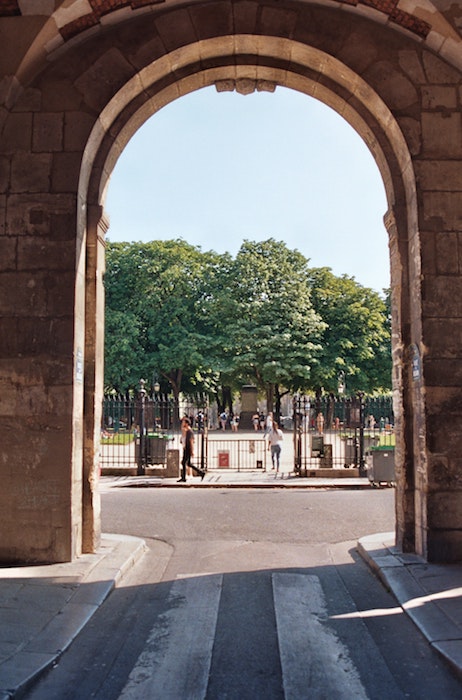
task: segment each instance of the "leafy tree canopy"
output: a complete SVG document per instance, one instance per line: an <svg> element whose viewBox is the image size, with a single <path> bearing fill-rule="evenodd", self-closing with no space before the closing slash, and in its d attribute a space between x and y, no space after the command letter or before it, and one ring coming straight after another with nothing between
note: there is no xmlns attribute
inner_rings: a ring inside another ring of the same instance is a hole
<svg viewBox="0 0 462 700"><path fill-rule="evenodd" d="M329 268L310 268L308 260L300 253L273 239L258 243L245 241L234 259L229 255L206 252L181 240L146 243L109 243L107 248L106 297L106 385L119 389L137 386L140 378L159 378L164 391L217 390L221 385L237 389L243 383L253 382L271 398L273 392L321 390L337 391L340 373L345 378L348 392L363 390L367 392L389 389L391 375L390 306L375 291L363 287L347 276L336 277Z"/></svg>

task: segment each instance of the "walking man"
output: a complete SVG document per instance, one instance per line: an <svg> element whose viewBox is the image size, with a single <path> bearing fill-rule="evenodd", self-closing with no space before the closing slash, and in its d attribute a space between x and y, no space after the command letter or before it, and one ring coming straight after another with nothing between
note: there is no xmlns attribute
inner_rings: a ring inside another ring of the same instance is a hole
<svg viewBox="0 0 462 700"><path fill-rule="evenodd" d="M186 482L186 474L191 475L193 470L198 473L201 477L203 479L205 475L205 471L193 465L191 460L194 456L194 435L189 418L183 417L181 424L181 442L183 449L181 478L177 481Z"/></svg>

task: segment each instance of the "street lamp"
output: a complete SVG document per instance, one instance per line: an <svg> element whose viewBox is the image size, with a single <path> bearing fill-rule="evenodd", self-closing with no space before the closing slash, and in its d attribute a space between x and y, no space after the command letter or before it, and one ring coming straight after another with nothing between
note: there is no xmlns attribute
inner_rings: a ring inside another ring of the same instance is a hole
<svg viewBox="0 0 462 700"><path fill-rule="evenodd" d="M159 393L161 388L158 380L158 376L156 371L154 371L152 381L153 401L154 417L153 415L154 428L156 432L161 429L161 420L159 414Z"/></svg>
<svg viewBox="0 0 462 700"><path fill-rule="evenodd" d="M158 393L160 392L160 384L158 380L158 377L157 372L154 372L153 375L153 379L152 386L153 392L157 394Z"/></svg>

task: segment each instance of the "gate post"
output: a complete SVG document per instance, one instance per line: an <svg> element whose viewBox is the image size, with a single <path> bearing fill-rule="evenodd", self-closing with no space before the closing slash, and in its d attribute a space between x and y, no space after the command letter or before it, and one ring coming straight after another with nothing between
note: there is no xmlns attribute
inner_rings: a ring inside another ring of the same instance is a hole
<svg viewBox="0 0 462 700"><path fill-rule="evenodd" d="M300 419L300 399L294 396L293 401L293 429L294 451L294 472L300 476L301 476L301 432L302 422Z"/></svg>
<svg viewBox="0 0 462 700"><path fill-rule="evenodd" d="M364 410L365 406L364 401L364 392L358 392L359 404L359 423L360 421L359 430L359 476L362 477L366 476L365 464L364 453Z"/></svg>
<svg viewBox="0 0 462 700"><path fill-rule="evenodd" d="M146 453L145 417L145 401L146 397L145 382L142 378L140 381L141 390L140 388L140 419L139 423L140 433L140 439L137 468L137 475L141 476L145 475Z"/></svg>

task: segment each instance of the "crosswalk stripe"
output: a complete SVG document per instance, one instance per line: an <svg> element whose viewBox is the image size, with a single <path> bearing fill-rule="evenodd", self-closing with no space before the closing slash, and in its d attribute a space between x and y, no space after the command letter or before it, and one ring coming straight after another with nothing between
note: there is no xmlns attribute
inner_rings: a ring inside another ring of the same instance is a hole
<svg viewBox="0 0 462 700"><path fill-rule="evenodd" d="M223 575L209 575L178 579L173 582L167 604L168 610L161 615L147 642L145 649L139 658L120 697L121 700L177 700L184 698L191 700L203 700L206 695L219 605L223 580Z"/></svg>
<svg viewBox="0 0 462 700"><path fill-rule="evenodd" d="M367 696L356 669L349 656L348 651L336 634L326 623L328 619L327 608L323 592L318 577L312 575L292 573L274 573L272 577L273 591L285 700L334 698L338 700L366 700Z"/></svg>

